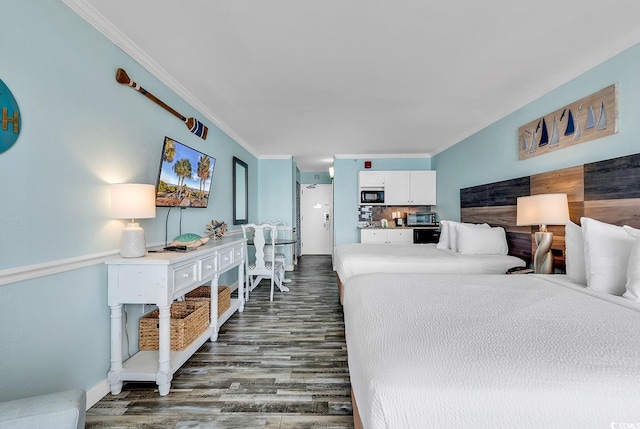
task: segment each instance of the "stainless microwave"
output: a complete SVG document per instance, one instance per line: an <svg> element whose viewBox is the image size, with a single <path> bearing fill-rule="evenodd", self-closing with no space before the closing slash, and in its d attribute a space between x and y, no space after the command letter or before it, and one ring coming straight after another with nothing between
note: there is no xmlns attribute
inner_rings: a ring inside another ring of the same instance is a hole
<svg viewBox="0 0 640 429"><path fill-rule="evenodd" d="M360 195L360 204L384 204L385 200L385 194L384 190L361 190Z"/></svg>
<svg viewBox="0 0 640 429"><path fill-rule="evenodd" d="M435 213L425 212L420 212L416 213L407 213L407 226L430 226L436 224L436 217Z"/></svg>

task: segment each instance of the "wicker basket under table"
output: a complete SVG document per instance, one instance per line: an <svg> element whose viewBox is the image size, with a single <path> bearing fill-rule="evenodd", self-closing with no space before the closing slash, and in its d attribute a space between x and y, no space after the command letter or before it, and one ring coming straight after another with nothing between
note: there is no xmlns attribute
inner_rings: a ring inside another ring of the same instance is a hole
<svg viewBox="0 0 640 429"><path fill-rule="evenodd" d="M209 327L209 304L204 302L194 301L186 301L182 302L173 302L170 308L170 351L180 351L186 348ZM157 309L143 316L139 320L139 350L144 351L159 350L159 310Z"/></svg>
<svg viewBox="0 0 640 429"><path fill-rule="evenodd" d="M200 286L185 295L185 301L206 301L210 307L210 296L211 286ZM230 288L227 286L218 286L218 316L224 313L230 306Z"/></svg>

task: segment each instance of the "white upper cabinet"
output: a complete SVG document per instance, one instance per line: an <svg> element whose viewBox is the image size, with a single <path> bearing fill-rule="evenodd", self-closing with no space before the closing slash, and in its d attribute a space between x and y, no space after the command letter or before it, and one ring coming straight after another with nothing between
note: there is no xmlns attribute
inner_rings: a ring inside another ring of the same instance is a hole
<svg viewBox="0 0 640 429"><path fill-rule="evenodd" d="M411 190L410 183L410 171L386 171L385 202L386 205L405 205L410 204L411 195L410 194Z"/></svg>
<svg viewBox="0 0 640 429"><path fill-rule="evenodd" d="M387 171L385 181L385 205L436 205L436 171L425 170L423 171Z"/></svg>
<svg viewBox="0 0 640 429"><path fill-rule="evenodd" d="M436 205L436 171L410 171L410 200L412 205Z"/></svg>
<svg viewBox="0 0 640 429"><path fill-rule="evenodd" d="M359 171L358 180L359 178L359 188L385 188L385 171Z"/></svg>

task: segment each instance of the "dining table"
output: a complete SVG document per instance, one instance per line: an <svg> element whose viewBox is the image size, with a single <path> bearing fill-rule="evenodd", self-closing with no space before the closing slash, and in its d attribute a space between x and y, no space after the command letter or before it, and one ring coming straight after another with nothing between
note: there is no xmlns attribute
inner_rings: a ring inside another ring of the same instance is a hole
<svg viewBox="0 0 640 429"><path fill-rule="evenodd" d="M293 238L276 238L275 242L275 246L296 244L297 239ZM265 246L269 246L273 243L271 239L265 239ZM283 273L282 283L287 283L291 282L291 279L286 279ZM254 241L251 239L247 239L247 245L254 245ZM284 285L282 291L288 291L290 290L286 287Z"/></svg>

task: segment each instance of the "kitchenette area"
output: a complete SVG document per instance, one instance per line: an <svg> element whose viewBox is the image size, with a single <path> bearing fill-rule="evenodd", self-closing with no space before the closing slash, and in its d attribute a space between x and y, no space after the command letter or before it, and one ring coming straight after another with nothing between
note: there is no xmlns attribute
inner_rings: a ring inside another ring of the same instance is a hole
<svg viewBox="0 0 640 429"><path fill-rule="evenodd" d="M405 171L365 171L359 171L359 202L358 225L361 243L378 243L382 244L403 243L437 243L440 235L440 227L435 213L431 212L431 206L436 204L436 172L429 170Z"/></svg>

